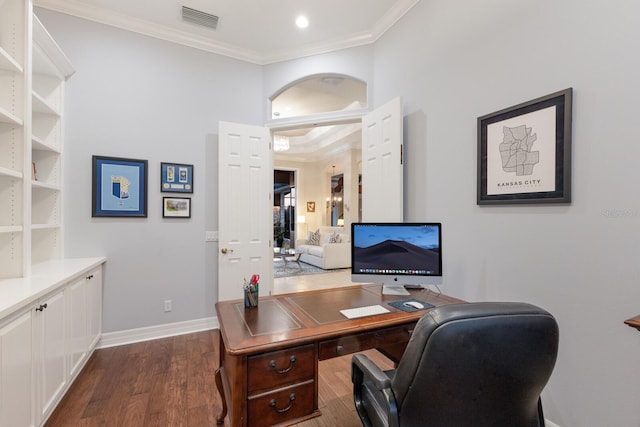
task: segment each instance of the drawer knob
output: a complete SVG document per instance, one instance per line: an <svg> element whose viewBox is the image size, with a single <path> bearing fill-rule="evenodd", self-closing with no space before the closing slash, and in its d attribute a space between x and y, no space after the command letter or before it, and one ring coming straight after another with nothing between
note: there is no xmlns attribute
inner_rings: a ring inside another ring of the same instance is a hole
<svg viewBox="0 0 640 427"><path fill-rule="evenodd" d="M271 359L270 363L270 367L275 370L276 373L280 374L284 374L289 372L293 368L293 364L297 361L295 355L292 355L289 360L289 366L286 368L281 370L276 367L276 361Z"/></svg>
<svg viewBox="0 0 640 427"><path fill-rule="evenodd" d="M296 398L295 393L291 393L289 397L289 403L287 407L280 409L276 407L276 401L275 399L271 399L269 403L269 406L273 408L279 413L283 413L288 411L291 409Z"/></svg>
<svg viewBox="0 0 640 427"><path fill-rule="evenodd" d="M45 309L47 308L47 303L41 305L34 310L38 311L42 311L41 312Z"/></svg>

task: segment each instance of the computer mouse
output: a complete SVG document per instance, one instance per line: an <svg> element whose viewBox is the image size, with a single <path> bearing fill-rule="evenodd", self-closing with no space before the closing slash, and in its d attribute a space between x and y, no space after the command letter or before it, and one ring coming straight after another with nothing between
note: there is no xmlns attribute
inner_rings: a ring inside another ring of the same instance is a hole
<svg viewBox="0 0 640 427"><path fill-rule="evenodd" d="M403 304L404 306L411 307L417 309L423 309L424 307L425 306L421 303L416 301L408 301Z"/></svg>

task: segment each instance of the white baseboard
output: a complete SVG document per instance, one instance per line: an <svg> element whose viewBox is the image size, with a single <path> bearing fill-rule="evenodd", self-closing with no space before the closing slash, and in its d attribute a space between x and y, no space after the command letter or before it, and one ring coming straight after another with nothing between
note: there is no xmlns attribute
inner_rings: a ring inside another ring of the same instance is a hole
<svg viewBox="0 0 640 427"><path fill-rule="evenodd" d="M107 333L103 333L100 341L97 345L97 348L105 348L167 337L220 328L217 317L210 318L206 318L160 325L149 327Z"/></svg>

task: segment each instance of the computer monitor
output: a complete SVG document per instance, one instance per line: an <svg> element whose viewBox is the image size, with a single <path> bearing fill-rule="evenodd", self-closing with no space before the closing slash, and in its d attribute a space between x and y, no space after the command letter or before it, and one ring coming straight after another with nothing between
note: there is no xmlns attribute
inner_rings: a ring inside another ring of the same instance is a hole
<svg viewBox="0 0 640 427"><path fill-rule="evenodd" d="M351 223L351 278L353 282L366 283L380 283L384 285L440 285L442 281L442 244L441 223Z"/></svg>

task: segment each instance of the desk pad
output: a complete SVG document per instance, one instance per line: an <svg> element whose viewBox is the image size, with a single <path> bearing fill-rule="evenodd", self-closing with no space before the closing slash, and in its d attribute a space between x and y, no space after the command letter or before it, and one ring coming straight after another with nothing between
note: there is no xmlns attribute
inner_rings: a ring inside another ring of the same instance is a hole
<svg viewBox="0 0 640 427"><path fill-rule="evenodd" d="M383 302L380 295L366 288L346 288L344 289L336 289L332 292L321 293L303 294L287 297L288 301L296 306L319 325L345 321L345 317L340 312L340 310L379 304Z"/></svg>
<svg viewBox="0 0 640 427"><path fill-rule="evenodd" d="M244 309L244 302L235 304L237 310L241 316L251 336L255 336L267 334L272 334L301 328L302 324L295 316L283 307L281 303L276 300L260 300L258 308Z"/></svg>

